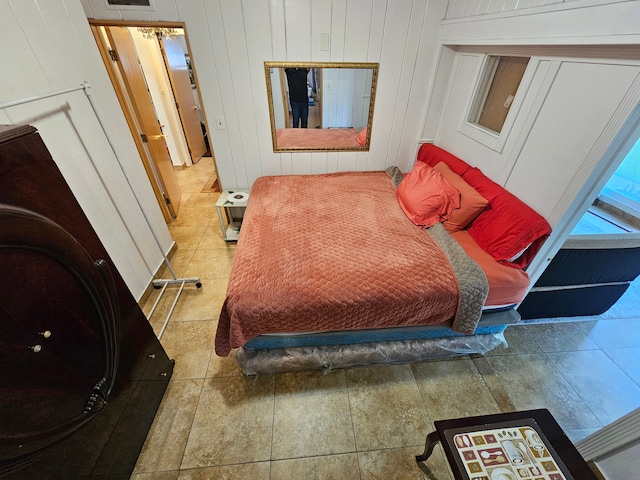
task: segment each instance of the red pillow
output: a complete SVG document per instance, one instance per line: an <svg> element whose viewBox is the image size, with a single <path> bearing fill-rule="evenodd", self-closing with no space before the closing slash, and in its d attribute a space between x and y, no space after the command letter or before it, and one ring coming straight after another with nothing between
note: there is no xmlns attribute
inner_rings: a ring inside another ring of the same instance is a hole
<svg viewBox="0 0 640 480"><path fill-rule="evenodd" d="M460 198L461 204L460 208L453 210L450 216L443 224L449 233L464 229L488 206L489 202L483 197L472 187L458 175L453 172L445 163L440 162L434 166L434 170L439 171L450 184L460 192Z"/></svg>
<svg viewBox="0 0 640 480"><path fill-rule="evenodd" d="M424 162L433 167L438 163L443 162L455 173L461 176L466 172L473 168L464 161L445 150L432 144L423 144L419 150L417 157L418 162Z"/></svg>
<svg viewBox="0 0 640 480"><path fill-rule="evenodd" d="M480 170L475 168L463 174L463 179L473 186L490 204L476 220L468 227L468 232L480 247L492 256L496 260L504 264L520 268L526 267L552 230L544 218L523 202L499 185L484 176Z"/></svg>
<svg viewBox="0 0 640 480"><path fill-rule="evenodd" d="M448 218L454 208L460 208L460 193L444 179L442 175L423 162L417 162L412 171L406 175L396 190L396 194L401 207L410 220L418 226L429 227Z"/></svg>

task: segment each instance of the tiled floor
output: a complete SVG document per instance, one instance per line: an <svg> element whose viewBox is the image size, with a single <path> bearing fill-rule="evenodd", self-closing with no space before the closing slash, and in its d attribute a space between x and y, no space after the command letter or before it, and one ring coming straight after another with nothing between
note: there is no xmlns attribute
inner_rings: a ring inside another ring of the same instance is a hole
<svg viewBox="0 0 640 480"><path fill-rule="evenodd" d="M402 365L355 368L322 372L280 374L256 378L244 376L232 358L218 358L213 352L215 330L236 246L223 242L214 205L218 194L202 192L211 176L212 161L206 157L193 167L179 172L184 197L179 218L169 227L179 247L172 264L177 276L200 276L202 289L187 285L160 340L171 358L176 359L175 370L132 477L137 480L264 479L452 479L440 446L425 465L417 466L413 456L422 452L426 434L432 430L434 420L535 408L548 408L574 442L640 406L640 317L596 319L585 321L508 327L505 335L507 343L486 355ZM158 333L174 297L166 293L151 321Z"/></svg>

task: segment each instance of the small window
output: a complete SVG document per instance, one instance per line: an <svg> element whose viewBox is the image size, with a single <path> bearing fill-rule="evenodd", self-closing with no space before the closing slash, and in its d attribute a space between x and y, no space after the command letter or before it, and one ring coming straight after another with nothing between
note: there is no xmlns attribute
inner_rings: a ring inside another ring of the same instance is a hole
<svg viewBox="0 0 640 480"><path fill-rule="evenodd" d="M489 56L468 120L471 123L500 134L517 91L529 62L529 57Z"/></svg>

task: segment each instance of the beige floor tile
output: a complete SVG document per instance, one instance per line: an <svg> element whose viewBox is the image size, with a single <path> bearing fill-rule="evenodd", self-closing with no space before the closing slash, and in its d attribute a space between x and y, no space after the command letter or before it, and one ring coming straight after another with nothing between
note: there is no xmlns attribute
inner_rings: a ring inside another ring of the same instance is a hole
<svg viewBox="0 0 640 480"><path fill-rule="evenodd" d="M440 420L497 413L501 412L488 386L484 381L472 359L455 359L453 360L425 362L411 365L420 391L432 420Z"/></svg>
<svg viewBox="0 0 640 480"><path fill-rule="evenodd" d="M431 420L428 415L410 366L406 365L392 365L387 366L355 368L345 370L357 447L358 451L411 446L423 443L425 434L431 426Z"/></svg>
<svg viewBox="0 0 640 480"><path fill-rule="evenodd" d="M218 377L226 377L231 376L242 377L244 374L233 355L233 353L226 357L219 357L213 352L210 358L209 364L206 375L207 378Z"/></svg>
<svg viewBox="0 0 640 480"><path fill-rule="evenodd" d="M263 376L258 378L238 377L221 377L205 380L181 467L183 469L256 462L270 460L273 419L275 376Z"/></svg>
<svg viewBox="0 0 640 480"><path fill-rule="evenodd" d="M172 321L178 322L182 321L203 320L218 320L225 297L228 279L208 278L200 278L202 284L200 288L191 285L184 288L172 314ZM167 303L163 307L167 312L175 297L169 293L167 296Z"/></svg>
<svg viewBox="0 0 640 480"><path fill-rule="evenodd" d="M217 220L217 214L215 214L215 204L218 199L219 194L202 193L197 191L192 193L189 197L188 201L185 202L185 206L188 208L214 208L214 216L211 217L212 220Z"/></svg>
<svg viewBox="0 0 640 480"><path fill-rule="evenodd" d="M640 325L638 317L629 319L605 320L594 322L589 322L580 325L584 332L596 343L599 348L623 348L640 347Z"/></svg>
<svg viewBox="0 0 640 480"><path fill-rule="evenodd" d="M207 370L214 343L216 321L200 321L180 322L170 321L167 326L161 339L162 344L169 357L175 360L175 365L172 379L204 378Z"/></svg>
<svg viewBox="0 0 640 480"><path fill-rule="evenodd" d="M557 352L595 349L599 348L580 328L578 324L574 322L564 322L560 323L556 323L533 325L527 327L528 333L543 352Z"/></svg>
<svg viewBox="0 0 640 480"><path fill-rule="evenodd" d="M371 451L358 453L361 476L361 480L376 480L380 479L389 480L452 480L453 476L443 453L437 445L433 453L426 462L416 463L415 456L423 453L424 447L418 447Z"/></svg>
<svg viewBox="0 0 640 480"><path fill-rule="evenodd" d="M217 216L215 204L204 206L194 206L197 197L191 196L187 204L181 207L178 217L173 220L171 226L172 229L182 227L207 227L212 220L217 220Z"/></svg>
<svg viewBox="0 0 640 480"><path fill-rule="evenodd" d="M500 412L512 412L517 410L513 404L507 392L496 375L491 366L485 357L478 356L472 359L482 377L498 407Z"/></svg>
<svg viewBox="0 0 640 480"><path fill-rule="evenodd" d="M177 480L269 480L270 476L270 466L269 462L259 462L253 463L203 468L181 470Z"/></svg>
<svg viewBox="0 0 640 480"><path fill-rule="evenodd" d="M170 260L170 263L176 277L184 277L184 273L195 252L195 249L188 250L179 248L175 253ZM164 262L159 269L156 278L169 279L173 279L171 272Z"/></svg>
<svg viewBox="0 0 640 480"><path fill-rule="evenodd" d="M156 306L150 319L151 324L157 335L173 306L170 319L171 322L178 322L200 320L217 320L225 298L228 280L220 278L203 278L198 277L202 285L198 289L194 283L186 283L175 305L176 297L180 289L180 285L168 286ZM155 289L143 308L148 315L156 300L159 293Z"/></svg>
<svg viewBox="0 0 640 480"><path fill-rule="evenodd" d="M607 349L603 351L631 378L636 384L640 386L640 347L634 348L623 348Z"/></svg>
<svg viewBox="0 0 640 480"><path fill-rule="evenodd" d="M228 279L231 272L231 268L233 263L235 250L230 248L223 248L209 249L197 249L185 273L187 276L198 276L204 280L213 278L224 279Z"/></svg>
<svg viewBox="0 0 640 480"><path fill-rule="evenodd" d="M312 372L281 374L276 376L276 394L275 398L272 459L282 459L341 453L355 452L355 441L344 371L337 370L326 374L319 372Z"/></svg>
<svg viewBox="0 0 640 480"><path fill-rule="evenodd" d="M199 245L200 250L204 249L207 250L221 248L234 251L238 242L225 242L219 222L216 216L216 220L210 223L205 232Z"/></svg>
<svg viewBox="0 0 640 480"><path fill-rule="evenodd" d="M172 470L177 473L171 478L175 479L180 467L203 384L203 380L172 380L169 384L142 449L133 473L147 473L168 471Z"/></svg>
<svg viewBox="0 0 640 480"><path fill-rule="evenodd" d="M177 245L179 250L195 250L198 246L208 226L171 226L170 224L169 228L171 236Z"/></svg>
<svg viewBox="0 0 640 480"><path fill-rule="evenodd" d="M177 480L180 471L176 471L164 472L145 473L139 474L133 474L129 480Z"/></svg>
<svg viewBox="0 0 640 480"><path fill-rule="evenodd" d="M608 424L637 408L640 407L640 387L634 383L624 371L604 353L599 350L591 350L587 351L555 353L547 355L555 367L578 394L604 426ZM586 364L589 368L585 369Z"/></svg>
<svg viewBox="0 0 640 480"><path fill-rule="evenodd" d="M356 453L336 455L319 456L295 459L273 461L271 467L271 480L336 480L359 479L358 460Z"/></svg>
<svg viewBox="0 0 640 480"><path fill-rule="evenodd" d="M564 429L597 428L602 425L572 387L556 370L553 363L543 354L538 355L523 355L488 357L487 360L499 380L508 394L510 399L517 410L524 410L542 408L547 408Z"/></svg>
<svg viewBox="0 0 640 480"><path fill-rule="evenodd" d="M508 355L532 353L540 353L541 351L529 332L530 332L530 326L522 325L514 325L509 327L504 331L504 335L507 345L500 345L494 349L485 354L485 356Z"/></svg>

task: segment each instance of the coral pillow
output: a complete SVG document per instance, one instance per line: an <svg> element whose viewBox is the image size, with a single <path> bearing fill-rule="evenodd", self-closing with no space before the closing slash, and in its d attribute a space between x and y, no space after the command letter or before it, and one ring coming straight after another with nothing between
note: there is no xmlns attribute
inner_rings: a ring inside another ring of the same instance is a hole
<svg viewBox="0 0 640 480"><path fill-rule="evenodd" d="M358 143L362 146L365 146L366 142L367 134L367 127L366 127L361 130L361 132L357 135L356 139Z"/></svg>
<svg viewBox="0 0 640 480"><path fill-rule="evenodd" d="M418 226L429 227L448 218L454 208L460 208L460 194L452 185L447 182L443 176L425 163L417 162L412 171L406 175L396 190L396 194L401 207L410 220Z"/></svg>
<svg viewBox="0 0 640 480"><path fill-rule="evenodd" d="M438 172L456 189L460 192L460 200L461 204L460 208L452 210L450 217L442 223L449 233L465 229L489 204L489 201L483 197L472 187L458 175L453 172L445 163L440 162L433 168Z"/></svg>

